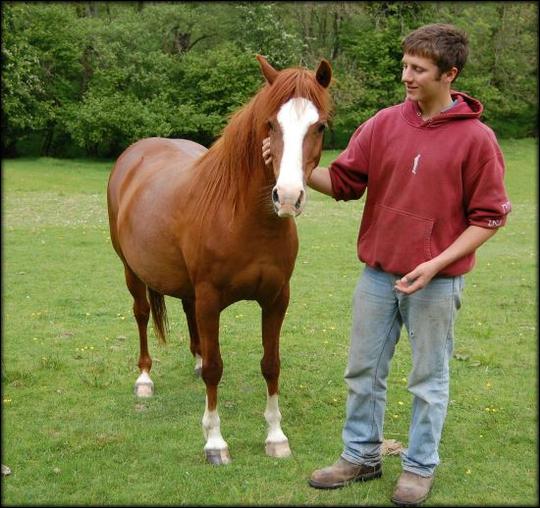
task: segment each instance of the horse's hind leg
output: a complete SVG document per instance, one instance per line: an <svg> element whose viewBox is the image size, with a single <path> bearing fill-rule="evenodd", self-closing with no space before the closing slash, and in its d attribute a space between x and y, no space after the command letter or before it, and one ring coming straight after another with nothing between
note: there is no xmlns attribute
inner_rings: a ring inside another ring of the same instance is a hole
<svg viewBox="0 0 540 508"><path fill-rule="evenodd" d="M201 376L202 366L202 358L200 346L199 335L196 323L195 306L194 300L182 300L182 305L186 316L190 338L190 350L195 360L195 366L194 371L196 376Z"/></svg>
<svg viewBox="0 0 540 508"><path fill-rule="evenodd" d="M279 391L278 384L280 369L279 343L281 327L289 301L289 291L288 286L272 304L262 305L262 319L263 327L262 332L264 353L261 362L261 370L267 384L267 402L264 415L268 428L268 432L265 444L266 454L273 457L287 457L291 455L288 439L281 429L281 414L279 409L278 396Z"/></svg>
<svg viewBox="0 0 540 508"><path fill-rule="evenodd" d="M146 293L146 286L133 272L130 268L126 266L125 271L126 283L129 290L134 299L133 311L138 327L140 346L140 353L138 363L140 374L135 383L134 390L135 394L139 397L149 397L153 395L154 391L154 385L149 375L152 365L152 361L148 351L147 334L147 327L150 315L150 308Z"/></svg>

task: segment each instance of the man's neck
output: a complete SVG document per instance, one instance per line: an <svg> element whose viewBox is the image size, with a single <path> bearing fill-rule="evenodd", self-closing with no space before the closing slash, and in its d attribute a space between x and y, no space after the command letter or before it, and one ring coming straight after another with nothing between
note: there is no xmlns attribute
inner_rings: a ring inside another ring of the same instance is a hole
<svg viewBox="0 0 540 508"><path fill-rule="evenodd" d="M438 114L442 111L448 108L452 105L452 99L450 93L444 96L429 102L418 102L418 105L422 113L423 120L428 120L432 118Z"/></svg>

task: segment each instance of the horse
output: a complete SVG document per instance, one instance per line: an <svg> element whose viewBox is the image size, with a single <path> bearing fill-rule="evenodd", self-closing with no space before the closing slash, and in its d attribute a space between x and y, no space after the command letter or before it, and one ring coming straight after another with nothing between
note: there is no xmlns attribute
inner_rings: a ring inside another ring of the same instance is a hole
<svg viewBox="0 0 540 508"><path fill-rule="evenodd" d="M140 372L134 387L136 397L151 397L155 392L150 376L152 364L147 341L147 327L151 312L155 334L160 342L165 342L168 329L165 296L180 298L187 321L191 352L195 360L195 373L201 376L206 386L206 403L202 421L206 462L218 465L231 463L229 448L221 433L217 402L223 367L219 344L219 320L221 311L239 300L256 300L261 308L263 356L260 365L267 387L265 417L268 432L265 444L266 454L272 457L287 457L291 455L288 439L281 428L281 415L278 402L280 365L279 338L290 295L290 281L298 250L298 240L295 219L304 209L306 201L306 181L319 162L323 144L323 134L331 113L331 102L328 89L332 75L331 65L323 58L315 71L300 66L277 70L262 55L256 55L264 81L249 102L232 114L217 140L208 148L189 140L152 137L138 140L122 152L115 162L107 186L108 213L112 245L123 264L127 287L133 298L133 312L138 328L140 347L138 365ZM262 155L262 141L268 137L271 141L272 163L266 164Z"/></svg>

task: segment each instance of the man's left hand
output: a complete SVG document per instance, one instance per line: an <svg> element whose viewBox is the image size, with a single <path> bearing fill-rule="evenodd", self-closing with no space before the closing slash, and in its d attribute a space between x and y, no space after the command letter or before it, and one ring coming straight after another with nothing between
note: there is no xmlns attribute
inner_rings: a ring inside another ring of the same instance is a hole
<svg viewBox="0 0 540 508"><path fill-rule="evenodd" d="M415 269L396 281L395 285L395 289L405 294L411 294L425 287L437 273L438 269L433 262L428 261L417 266Z"/></svg>

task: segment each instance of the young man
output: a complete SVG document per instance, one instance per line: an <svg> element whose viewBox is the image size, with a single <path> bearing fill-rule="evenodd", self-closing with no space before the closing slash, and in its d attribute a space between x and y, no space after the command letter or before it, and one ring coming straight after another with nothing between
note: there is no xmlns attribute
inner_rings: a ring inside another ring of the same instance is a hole
<svg viewBox="0 0 540 508"><path fill-rule="evenodd" d="M412 419L409 429L408 448L402 452L402 471L392 497L394 504L408 506L421 504L428 497L439 460L438 449L449 397L449 361L452 355L454 322L461 303L463 275L473 268L476 250L505 223L510 206L503 180L505 163L493 131L479 120L483 107L479 101L450 89L469 55L467 36L453 25L435 24L418 28L403 40L402 81L405 86L406 100L401 104L382 110L357 128L344 152L327 169L319 167L314 170L308 183L313 188L340 200L358 199L368 190L358 238L358 257L366 265L355 291L351 340L345 379L348 386L347 412L342 434L344 450L334 465L313 472L309 484L316 488L329 489L341 487L352 481L365 481L381 476L381 448L389 366L403 325L407 330L412 349L412 367L407 388L413 394ZM271 161L271 148L267 141L263 146L263 158Z"/></svg>

